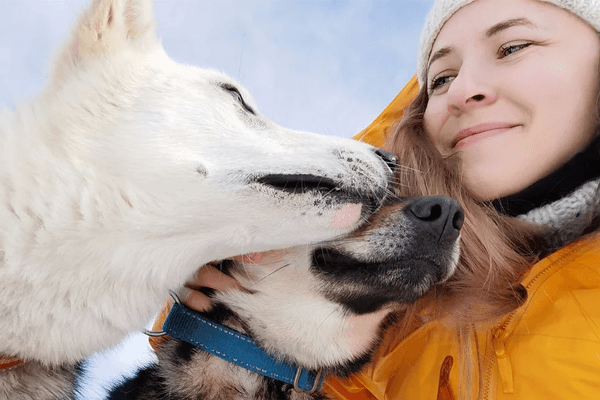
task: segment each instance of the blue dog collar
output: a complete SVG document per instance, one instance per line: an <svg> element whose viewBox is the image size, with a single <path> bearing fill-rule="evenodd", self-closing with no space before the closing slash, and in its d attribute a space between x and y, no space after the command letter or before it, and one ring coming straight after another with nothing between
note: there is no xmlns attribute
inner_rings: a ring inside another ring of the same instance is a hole
<svg viewBox="0 0 600 400"><path fill-rule="evenodd" d="M253 340L233 330L212 321L195 312L190 310L175 302L163 325L163 332L175 338L181 340L234 364L256 373L293 385L296 391L311 393L321 389L324 379L324 375L321 370L316 373L279 361L255 344Z"/></svg>

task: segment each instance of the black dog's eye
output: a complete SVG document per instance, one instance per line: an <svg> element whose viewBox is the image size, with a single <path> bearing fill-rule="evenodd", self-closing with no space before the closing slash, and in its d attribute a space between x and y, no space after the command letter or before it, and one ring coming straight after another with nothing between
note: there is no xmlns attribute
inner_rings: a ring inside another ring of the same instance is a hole
<svg viewBox="0 0 600 400"><path fill-rule="evenodd" d="M238 89L234 86L230 84L222 84L221 87L225 90L231 93L238 102L242 105L245 110L254 115L256 115L254 111L246 104L241 94Z"/></svg>

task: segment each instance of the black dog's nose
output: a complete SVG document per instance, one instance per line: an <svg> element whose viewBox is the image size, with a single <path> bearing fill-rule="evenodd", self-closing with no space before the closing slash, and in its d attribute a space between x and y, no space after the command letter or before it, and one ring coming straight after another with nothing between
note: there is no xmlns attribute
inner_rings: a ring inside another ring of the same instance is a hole
<svg viewBox="0 0 600 400"><path fill-rule="evenodd" d="M464 221L464 212L461 206L454 200L450 198L441 196L435 196L431 197L423 197L416 200L408 206L409 212L407 213L423 230L432 234L439 238L439 241L453 240L458 237Z"/></svg>
<svg viewBox="0 0 600 400"><path fill-rule="evenodd" d="M374 149L375 154L381 158L388 166L391 170L394 174L397 168L397 156L394 154L390 152L380 149L376 148L378 149Z"/></svg>

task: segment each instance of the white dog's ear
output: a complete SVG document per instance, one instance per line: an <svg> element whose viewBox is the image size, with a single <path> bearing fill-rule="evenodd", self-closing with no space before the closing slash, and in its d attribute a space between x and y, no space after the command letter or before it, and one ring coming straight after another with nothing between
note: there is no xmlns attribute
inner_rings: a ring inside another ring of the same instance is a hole
<svg viewBox="0 0 600 400"><path fill-rule="evenodd" d="M53 81L60 81L75 68L89 60L101 57L120 50L127 46L132 46L141 51L151 48L157 42L152 0L91 0L91 4L80 17L74 28L71 37L58 56L53 75Z"/></svg>

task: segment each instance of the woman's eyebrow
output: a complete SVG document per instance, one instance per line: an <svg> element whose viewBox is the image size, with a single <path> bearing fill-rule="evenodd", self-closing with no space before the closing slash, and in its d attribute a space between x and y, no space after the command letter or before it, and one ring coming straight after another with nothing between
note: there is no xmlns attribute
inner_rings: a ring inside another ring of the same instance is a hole
<svg viewBox="0 0 600 400"><path fill-rule="evenodd" d="M536 27L536 25L526 18L513 18L496 24L489 28L485 33L485 37L488 38L497 34L505 30L515 26L527 26ZM452 52L452 46L448 46L440 49L433 54L428 64L428 69L432 64L433 62L448 55Z"/></svg>
<svg viewBox="0 0 600 400"><path fill-rule="evenodd" d="M498 33L514 26L528 26L537 27L533 23L526 18L513 18L515 19L510 19L499 23L491 27L486 31L485 36L488 38Z"/></svg>
<svg viewBox="0 0 600 400"><path fill-rule="evenodd" d="M428 64L428 69L435 61L444 57L448 55L452 52L452 48L451 46L447 46L440 49L433 54Z"/></svg>

